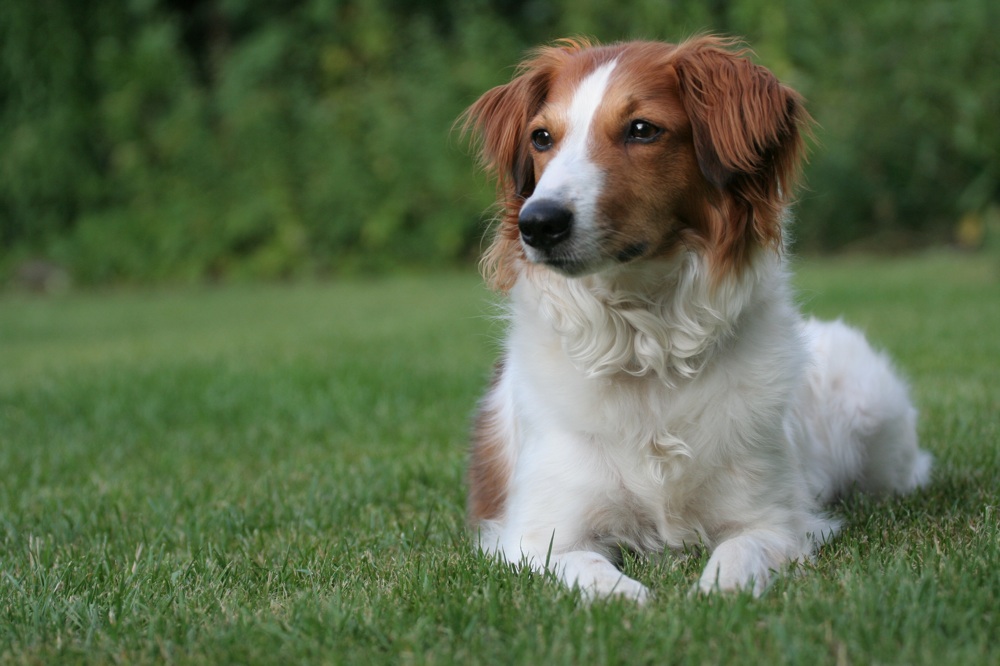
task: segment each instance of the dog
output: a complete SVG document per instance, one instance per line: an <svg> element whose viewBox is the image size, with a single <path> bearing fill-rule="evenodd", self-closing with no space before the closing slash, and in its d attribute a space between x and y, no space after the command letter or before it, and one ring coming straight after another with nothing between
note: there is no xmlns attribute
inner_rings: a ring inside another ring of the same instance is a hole
<svg viewBox="0 0 1000 666"><path fill-rule="evenodd" d="M511 563L550 572L591 599L615 595L643 602L651 591L618 570L623 551L652 554L704 546L711 554L694 590L763 592L775 572L792 562L804 561L839 528L823 505L854 490L872 493L906 493L929 483L932 457L917 446L916 415L905 384L859 332L842 323L805 319L796 309L783 249L789 200L797 179L811 120L799 96L730 39L703 35L677 44L640 41L601 45L576 38L538 49L523 61L510 82L487 91L458 121L474 138L481 163L498 182L499 218L482 266L492 288L508 295L506 337L501 360L476 416L468 472L468 514L480 549Z"/></svg>

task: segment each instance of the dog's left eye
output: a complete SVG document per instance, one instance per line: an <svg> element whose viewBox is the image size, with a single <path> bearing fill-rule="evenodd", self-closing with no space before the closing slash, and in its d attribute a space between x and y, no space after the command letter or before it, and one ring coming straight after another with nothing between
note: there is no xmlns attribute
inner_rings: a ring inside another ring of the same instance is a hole
<svg viewBox="0 0 1000 666"><path fill-rule="evenodd" d="M631 142L648 143L653 141L660 136L663 130L655 125L645 120L639 119L631 121L627 135L627 140Z"/></svg>
<svg viewBox="0 0 1000 666"><path fill-rule="evenodd" d="M548 150L554 145L554 140L550 132L545 129L538 129L532 132L531 137L532 144L538 151L543 152Z"/></svg>

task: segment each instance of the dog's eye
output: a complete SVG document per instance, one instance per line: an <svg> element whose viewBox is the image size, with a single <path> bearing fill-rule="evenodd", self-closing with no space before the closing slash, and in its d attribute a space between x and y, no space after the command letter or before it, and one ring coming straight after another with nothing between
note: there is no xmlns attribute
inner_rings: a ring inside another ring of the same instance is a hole
<svg viewBox="0 0 1000 666"><path fill-rule="evenodd" d="M645 120L639 119L631 121L627 135L627 140L631 142L648 143L653 141L660 136L663 130L655 125Z"/></svg>
<svg viewBox="0 0 1000 666"><path fill-rule="evenodd" d="M544 129L537 129L531 133L531 141L533 146L540 151L545 151L551 148L554 143L552 136L548 130Z"/></svg>

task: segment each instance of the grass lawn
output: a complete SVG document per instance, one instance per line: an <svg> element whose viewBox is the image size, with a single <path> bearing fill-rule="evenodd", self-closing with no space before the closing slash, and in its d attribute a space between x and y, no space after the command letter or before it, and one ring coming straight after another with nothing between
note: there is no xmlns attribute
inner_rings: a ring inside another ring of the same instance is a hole
<svg viewBox="0 0 1000 666"><path fill-rule="evenodd" d="M912 383L923 443L938 458L931 489L901 500L854 499L836 508L847 527L800 576L783 577L759 600L742 595L688 598L703 562L699 557L628 561L627 571L657 591L648 607L615 601L587 605L545 576L515 572L474 555L463 527L465 438L470 415L486 381L501 331L477 276L464 274L311 285L72 293L45 298L7 294L0 306L0 663L471 663L576 664L611 663L996 664L1000 655L1000 268L995 257L936 254L920 258L799 261L797 282L805 311L855 322L892 355Z"/></svg>

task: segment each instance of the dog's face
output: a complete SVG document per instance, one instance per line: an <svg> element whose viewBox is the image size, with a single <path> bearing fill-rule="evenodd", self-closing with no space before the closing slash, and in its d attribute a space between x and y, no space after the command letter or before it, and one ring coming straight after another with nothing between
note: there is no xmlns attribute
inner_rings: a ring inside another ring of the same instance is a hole
<svg viewBox="0 0 1000 666"><path fill-rule="evenodd" d="M499 176L504 217L490 253L496 287L509 288L524 262L545 266L572 277L648 259L668 258L683 247L703 252L718 275L740 269L754 248L780 245L782 196L790 187L803 148L798 126L807 118L795 93L781 85L769 72L725 48L729 44L715 38L700 38L679 46L639 41L601 48L572 42L539 51L512 82L489 91L467 112L466 124L482 134L482 161Z"/></svg>
<svg viewBox="0 0 1000 666"><path fill-rule="evenodd" d="M570 275L587 274L608 266L668 253L676 247L679 233L703 212L688 205L710 194L699 175L691 126L679 98L679 82L673 69L665 68L655 77L647 77L622 55L594 67L580 66L557 73L544 104L527 124L528 147L537 182L519 212L518 227L526 258Z"/></svg>

